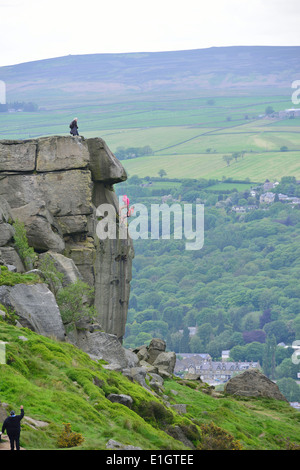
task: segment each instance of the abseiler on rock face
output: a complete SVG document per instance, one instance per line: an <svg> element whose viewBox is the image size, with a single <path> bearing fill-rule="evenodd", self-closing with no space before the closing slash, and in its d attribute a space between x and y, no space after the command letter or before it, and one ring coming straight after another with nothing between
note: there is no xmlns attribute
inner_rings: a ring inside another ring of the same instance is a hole
<svg viewBox="0 0 300 470"><path fill-rule="evenodd" d="M129 300L132 262L134 252L131 239L111 239L99 240L96 234L97 219L96 210L99 205L105 203L112 204L118 213L118 201L113 185L126 180L127 176L124 168L101 138L84 139L83 137L59 136L52 136L37 139L8 141L4 140L0 141L0 194L8 203L13 213L18 214L28 231L30 244L39 252L51 251L61 253L74 261L84 281L95 287L95 304L98 320L105 332L116 335L121 341L124 334ZM43 207L43 211L35 212L27 210L33 203L35 207Z"/></svg>

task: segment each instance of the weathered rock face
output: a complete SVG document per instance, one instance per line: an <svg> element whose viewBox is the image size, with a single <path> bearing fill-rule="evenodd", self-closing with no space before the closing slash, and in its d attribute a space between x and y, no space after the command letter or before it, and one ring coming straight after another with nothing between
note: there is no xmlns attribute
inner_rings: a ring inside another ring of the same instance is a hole
<svg viewBox="0 0 300 470"><path fill-rule="evenodd" d="M77 270L84 281L95 288L95 308L97 312L97 319L106 333L113 334L119 339L124 336L130 289L132 259L134 255L131 239L111 239L99 240L96 233L98 220L97 207L101 204L112 204L117 212L119 207L113 184L126 180L126 171L101 138L85 139L81 137L66 137L54 136L24 141L0 141L0 256L5 262L14 261L18 271L25 271L14 248L12 220L17 219L25 224L29 244L42 254L49 251L69 258L74 262L73 273ZM65 261L56 255L56 264L68 271Z"/></svg>
<svg viewBox="0 0 300 470"><path fill-rule="evenodd" d="M18 313L19 323L24 327L29 328L36 332L45 336L55 336L58 340L65 341L65 331L54 295L45 284L36 284L32 285L18 284L14 286L0 286L0 303Z"/></svg>
<svg viewBox="0 0 300 470"><path fill-rule="evenodd" d="M259 371L254 369L250 369L232 378L226 383L225 388L225 392L229 394L242 396L253 397L260 397L271 398L284 401L289 401L282 394L279 390L278 386L267 377Z"/></svg>

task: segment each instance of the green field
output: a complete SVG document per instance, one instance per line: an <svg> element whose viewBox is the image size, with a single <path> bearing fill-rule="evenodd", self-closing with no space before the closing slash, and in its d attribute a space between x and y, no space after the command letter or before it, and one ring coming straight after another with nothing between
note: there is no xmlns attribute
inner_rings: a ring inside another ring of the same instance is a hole
<svg viewBox="0 0 300 470"><path fill-rule="evenodd" d="M208 95L182 98L182 95L166 94L164 98L135 94L128 98L117 98L101 102L97 99L78 102L75 107L63 105L63 109L44 109L34 113L17 112L13 113L0 113L0 139L21 139L32 138L48 135L68 135L69 131L68 124L76 114L79 120L79 132L86 138L98 136L104 139L114 153L118 147L136 147L151 146L154 155L121 161L130 175L147 176L157 176L160 169L165 169L168 178L230 178L242 180L249 179L256 182L293 175L300 179L300 118L286 119L263 118L266 107L271 106L276 111L284 110L291 106L287 92L273 96L232 94L228 93L211 99ZM233 159L229 166L222 157L235 152L244 152L244 158ZM282 148L289 150L283 153Z"/></svg>
<svg viewBox="0 0 300 470"><path fill-rule="evenodd" d="M238 180L244 180L248 177L251 181L258 182L262 182L266 179L273 180L279 180L283 176L293 175L300 180L300 152L269 152L267 153L260 153L246 154L243 159L233 162L228 167L220 154L199 154L177 155L156 155L152 157L142 157L123 161L124 167L130 176L136 175L140 177L151 176L158 176L159 169L165 169L168 178L194 178L219 179L219 180L231 178Z"/></svg>

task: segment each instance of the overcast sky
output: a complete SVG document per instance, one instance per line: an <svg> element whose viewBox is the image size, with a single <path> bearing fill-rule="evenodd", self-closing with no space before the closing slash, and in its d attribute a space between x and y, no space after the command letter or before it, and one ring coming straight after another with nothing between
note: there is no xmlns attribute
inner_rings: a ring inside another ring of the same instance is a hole
<svg viewBox="0 0 300 470"><path fill-rule="evenodd" d="M249 45L300 45L300 0L294 0L105 0L0 0L0 66L73 54L139 52L195 49L216 46Z"/></svg>

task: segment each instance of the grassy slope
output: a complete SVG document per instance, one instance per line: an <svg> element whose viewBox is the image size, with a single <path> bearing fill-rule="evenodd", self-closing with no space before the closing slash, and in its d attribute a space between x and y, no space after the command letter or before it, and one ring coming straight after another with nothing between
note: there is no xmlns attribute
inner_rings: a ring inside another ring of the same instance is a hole
<svg viewBox="0 0 300 470"><path fill-rule="evenodd" d="M65 421L71 423L72 431L81 432L85 440L80 449L105 449L106 443L110 438L146 449L184 449L183 444L173 439L163 431L166 426L162 420L158 422L151 417L147 418L148 423L134 411L141 412L144 404L153 401L162 402L138 385L131 382L120 373L104 369L101 364L90 359L88 355L69 344L56 342L24 328L19 328L0 322L0 340L6 342L6 364L0 365L0 400L17 410L22 403L27 415L33 418L49 422L49 426L35 431L23 422L22 426L21 445L27 449L57 449L56 441ZM188 415L182 415L172 412L171 424L191 424L190 418L198 425L213 422L227 431L240 441L244 449L275 449L284 448L285 444L279 440L289 438L292 442L300 444L300 414L286 403L271 400L239 399L223 396L215 398L181 384L176 380L165 381L166 392L171 403L186 403ZM133 411L121 405L111 403L105 396L110 393L122 393L131 395L134 401ZM92 382L95 377L102 381L101 389ZM28 342L17 339L21 335L27 336ZM173 395L172 390L176 390L179 395Z"/></svg>
<svg viewBox="0 0 300 470"><path fill-rule="evenodd" d="M105 370L101 365L89 358L87 354L68 344L60 344L50 339L38 335L24 328L20 329L0 322L0 336L2 341L6 341L6 365L0 365L0 400L17 409L23 403L26 414L31 417L49 422L49 426L43 430L35 431L23 423L22 446L28 449L57 449L56 440L63 427L63 423L71 423L72 430L81 433L85 439L83 449L105 449L106 443L111 437L125 444L133 444L144 449L181 449L185 447L157 428L145 422L138 414L121 405L111 403L105 396L110 393L122 393L132 395L136 407L144 402L157 400L141 387L132 383L119 373ZM95 377L103 381L102 389L92 383ZM24 334L29 341L24 342L17 338Z"/></svg>

